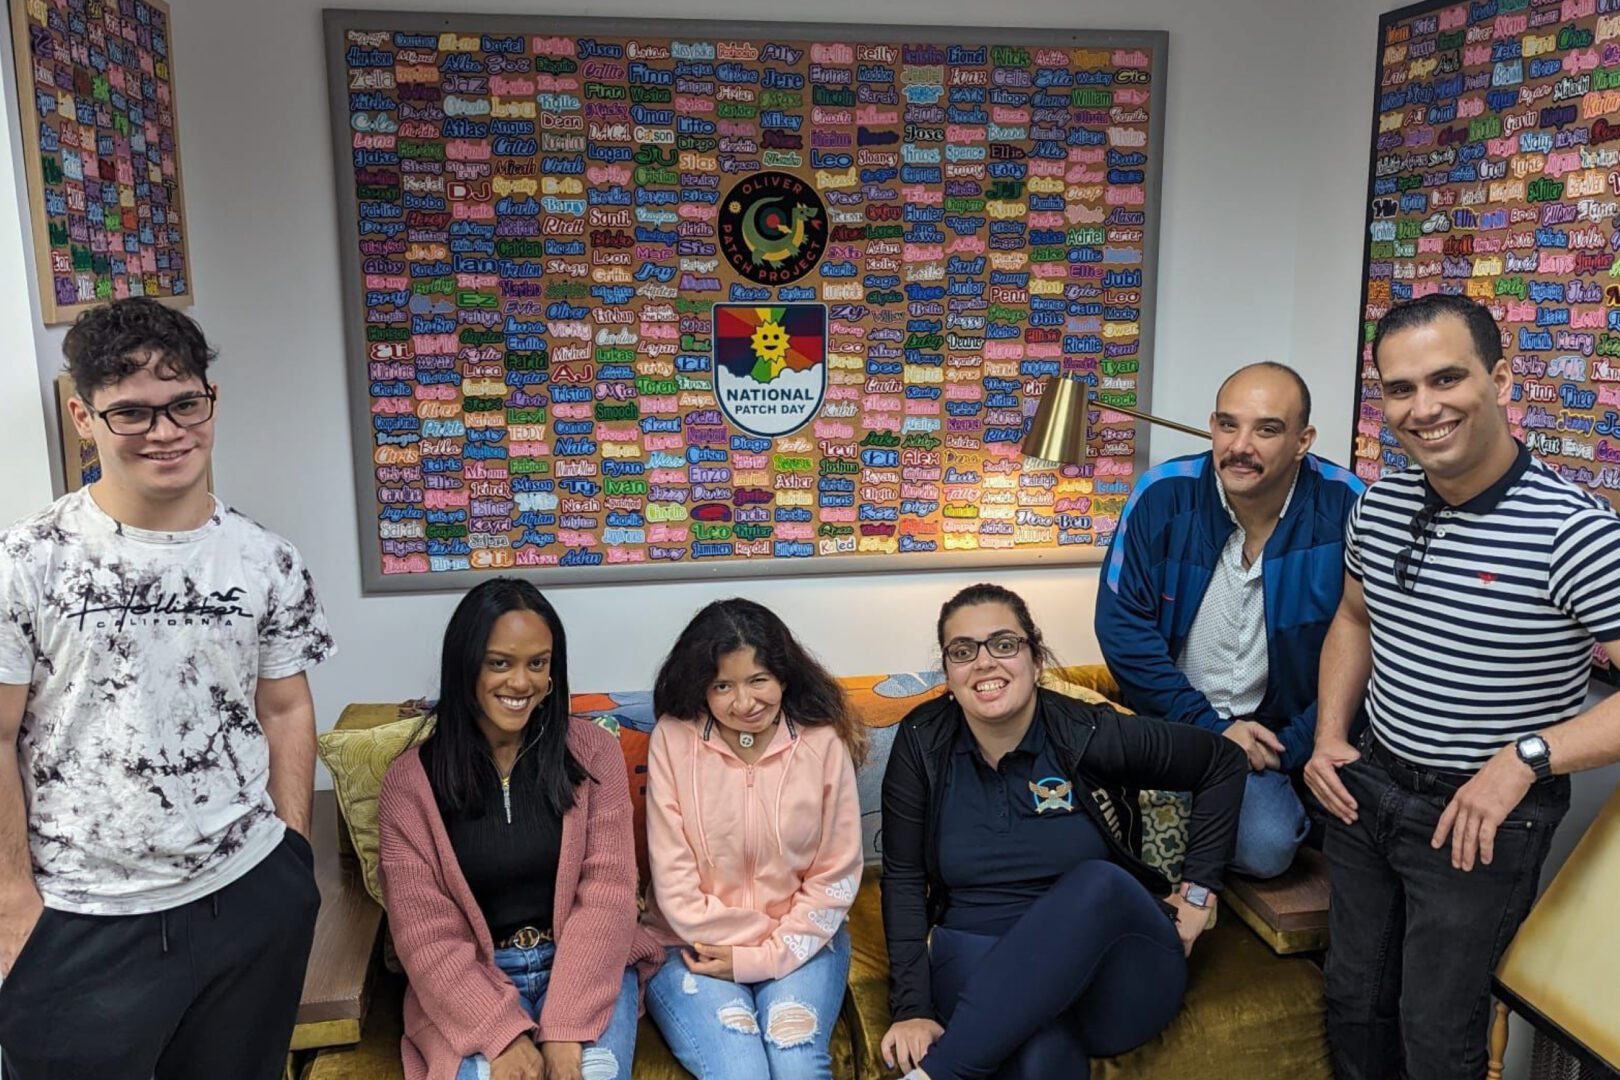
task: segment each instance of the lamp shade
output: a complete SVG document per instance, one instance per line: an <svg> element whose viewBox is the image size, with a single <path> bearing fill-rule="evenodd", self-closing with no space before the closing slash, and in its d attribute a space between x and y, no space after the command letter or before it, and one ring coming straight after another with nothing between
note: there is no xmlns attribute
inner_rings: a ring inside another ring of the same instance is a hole
<svg viewBox="0 0 1620 1080"><path fill-rule="evenodd" d="M1021 447L1023 455L1040 465L1050 467L1060 464L1086 465L1092 395L1088 386L1074 378L1059 376L1048 381ZM1120 404L1105 402L1098 407L1204 439L1212 438L1208 432L1174 421L1154 416Z"/></svg>
<svg viewBox="0 0 1620 1080"><path fill-rule="evenodd" d="M1616 898L1620 896L1620 794L1618 790L1608 801L1518 931L1497 969L1496 984L1525 1007L1536 1026L1549 1026L1613 1069L1620 1070L1620 988L1620 935L1613 928Z"/></svg>
<svg viewBox="0 0 1620 1080"><path fill-rule="evenodd" d="M1024 456L1046 463L1082 464L1086 462L1088 387L1075 379L1059 376L1048 381L1022 445Z"/></svg>

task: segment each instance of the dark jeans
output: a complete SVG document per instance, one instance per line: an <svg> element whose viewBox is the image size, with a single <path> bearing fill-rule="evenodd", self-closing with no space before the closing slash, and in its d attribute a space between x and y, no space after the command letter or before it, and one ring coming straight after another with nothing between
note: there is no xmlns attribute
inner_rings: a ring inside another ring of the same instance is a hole
<svg viewBox="0 0 1620 1080"><path fill-rule="evenodd" d="M1338 1080L1478 1080L1486 1073L1491 973L1532 904L1552 836L1569 806L1570 786L1567 776L1536 785L1496 831L1494 861L1465 872L1451 867L1449 841L1438 851L1429 844L1440 815L1467 776L1403 764L1368 739L1363 741L1363 758L1339 770L1341 779L1358 804L1358 818L1352 826L1330 819L1325 847L1331 877L1330 948L1326 968L1327 1025Z"/></svg>
<svg viewBox="0 0 1620 1080"><path fill-rule="evenodd" d="M1122 868L1103 860L1081 862L1059 880L1000 937L935 927L930 938L932 992L946 1031L920 1063L932 1080L973 1080L995 1076L1003 1080L1084 1080L1089 1074L1088 1057L1112 1056L1139 1046L1162 1030L1179 1010L1188 972L1179 934L1164 907Z"/></svg>
<svg viewBox="0 0 1620 1080"><path fill-rule="evenodd" d="M0 1049L6 1080L277 1080L285 1064L320 901L309 843L289 830L280 845L246 875L210 895L161 913L126 916L92 916L47 909L0 987Z"/></svg>

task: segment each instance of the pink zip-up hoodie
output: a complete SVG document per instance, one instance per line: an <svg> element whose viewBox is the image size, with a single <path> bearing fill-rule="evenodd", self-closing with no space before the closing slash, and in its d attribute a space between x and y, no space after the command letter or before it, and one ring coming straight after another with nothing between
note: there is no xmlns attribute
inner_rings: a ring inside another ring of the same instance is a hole
<svg viewBox="0 0 1620 1080"><path fill-rule="evenodd" d="M786 719L776 726L766 751L754 765L745 764L719 735L712 721L692 722L663 717L650 735L646 809L653 887L648 916L655 927L684 942L733 946L734 981L752 983L783 977L801 966L837 932L859 888L862 866L860 815L854 770L849 753L830 725L799 726Z"/></svg>

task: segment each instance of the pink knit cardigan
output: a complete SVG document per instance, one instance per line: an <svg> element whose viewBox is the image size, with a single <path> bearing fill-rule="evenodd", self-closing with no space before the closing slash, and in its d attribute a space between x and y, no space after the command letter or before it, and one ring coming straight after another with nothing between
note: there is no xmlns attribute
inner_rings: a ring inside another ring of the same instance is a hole
<svg viewBox="0 0 1620 1080"><path fill-rule="evenodd" d="M392 764L378 795L381 878L394 945L410 981L404 1004L403 1066L407 1080L453 1080L464 1058L479 1053L492 1060L525 1032L542 1041L593 1041L607 1028L626 966L636 965L645 984L664 954L655 936L638 924L636 863L626 771L616 738L588 720L572 717L566 739L570 749L592 778L576 787L575 804L563 817L553 919L558 951L538 1025L528 1020L515 987L494 964L492 936L457 862L417 749L411 749Z"/></svg>

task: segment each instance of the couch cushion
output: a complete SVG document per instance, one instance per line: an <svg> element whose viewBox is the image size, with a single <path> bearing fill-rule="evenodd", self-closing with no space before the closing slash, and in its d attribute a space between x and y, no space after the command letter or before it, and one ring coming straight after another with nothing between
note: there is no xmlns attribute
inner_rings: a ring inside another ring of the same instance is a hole
<svg viewBox="0 0 1620 1080"><path fill-rule="evenodd" d="M1248 1080L1253 1077L1288 1077L1292 1080L1333 1080L1325 1029L1321 971L1307 959L1276 956L1237 920L1228 919L1202 936L1190 959L1190 980L1182 1011L1166 1030L1142 1047L1126 1055L1094 1062L1092 1080L1125 1080L1129 1078L1196 1077L1200 1080Z"/></svg>
<svg viewBox="0 0 1620 1080"><path fill-rule="evenodd" d="M367 727L337 728L319 735L317 741L319 755L331 774L342 817L359 863L366 890L379 903L383 903L378 878L377 798L381 783L389 767L398 756L425 739L432 729L432 716L408 716Z"/></svg>
<svg viewBox="0 0 1620 1080"><path fill-rule="evenodd" d="M890 1024L888 969L889 959L882 923L880 878L873 872L865 877L846 920L851 942L851 960L845 1009L850 1029L852 1048L857 1074L864 1079L889 1075L881 1060L880 1043Z"/></svg>

